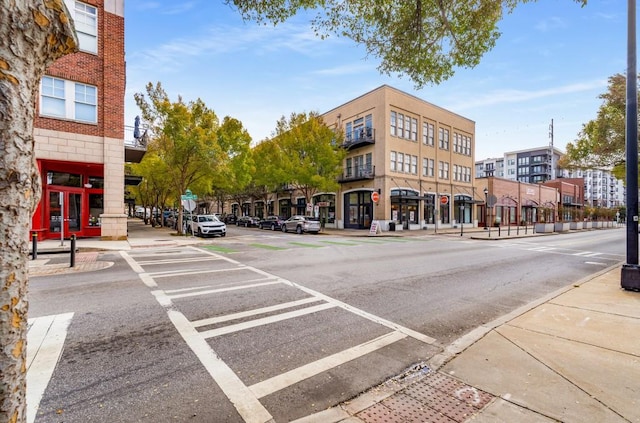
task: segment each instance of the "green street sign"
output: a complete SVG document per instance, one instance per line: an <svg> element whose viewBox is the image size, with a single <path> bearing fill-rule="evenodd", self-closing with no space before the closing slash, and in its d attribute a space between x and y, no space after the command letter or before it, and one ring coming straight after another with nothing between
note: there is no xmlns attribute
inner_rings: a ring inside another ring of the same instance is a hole
<svg viewBox="0 0 640 423"><path fill-rule="evenodd" d="M184 195L181 195L181 200L197 200L197 195L192 194L191 190L187 189Z"/></svg>

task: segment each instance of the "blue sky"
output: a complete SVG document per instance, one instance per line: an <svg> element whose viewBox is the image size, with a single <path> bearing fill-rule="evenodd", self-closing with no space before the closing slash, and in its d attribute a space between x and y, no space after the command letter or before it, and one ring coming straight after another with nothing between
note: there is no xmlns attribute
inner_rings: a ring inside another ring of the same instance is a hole
<svg viewBox="0 0 640 423"><path fill-rule="evenodd" d="M601 103L598 96L606 91L608 76L626 71L627 2L622 0L592 0L584 9L572 0L544 0L520 6L500 22L501 36L495 48L474 69L457 69L454 76L440 85L416 89L406 76L385 76L376 71L380 60L367 56L364 48L347 39L334 37L324 40L315 37L308 23L308 16L298 16L276 28L242 21L239 14L220 0L146 1L125 0L125 44L127 65L126 124L130 126L138 113L133 94L145 91L145 84L159 82L174 102L180 94L186 102L200 98L220 117L229 116L239 119L256 142L271 136L279 118L293 113L316 111L323 113L383 84L387 84L476 121L476 160L501 156L503 152L548 145L550 124L554 122L554 145L562 150L575 139L583 124L594 118Z"/></svg>

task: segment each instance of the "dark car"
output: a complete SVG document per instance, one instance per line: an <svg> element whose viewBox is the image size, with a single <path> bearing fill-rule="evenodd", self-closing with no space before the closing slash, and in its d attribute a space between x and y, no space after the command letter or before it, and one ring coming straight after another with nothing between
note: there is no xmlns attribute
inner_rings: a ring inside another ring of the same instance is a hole
<svg viewBox="0 0 640 423"><path fill-rule="evenodd" d="M223 216L221 220L225 223L228 224L235 224L237 220L237 217L233 214L227 214Z"/></svg>
<svg viewBox="0 0 640 423"><path fill-rule="evenodd" d="M259 229L281 230L281 226L284 221L284 219L278 216L267 216L267 217L260 221L258 225Z"/></svg>
<svg viewBox="0 0 640 423"><path fill-rule="evenodd" d="M261 220L257 217L251 216L240 216L236 221L236 225L238 226L251 227L256 227L259 225L260 221Z"/></svg>

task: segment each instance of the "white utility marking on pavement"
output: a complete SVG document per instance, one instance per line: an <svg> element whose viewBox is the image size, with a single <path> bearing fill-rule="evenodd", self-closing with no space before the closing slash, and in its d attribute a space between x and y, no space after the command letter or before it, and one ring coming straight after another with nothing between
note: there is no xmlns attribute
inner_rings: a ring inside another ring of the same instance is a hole
<svg viewBox="0 0 640 423"><path fill-rule="evenodd" d="M588 261L586 262L585 263L585 264L589 264L602 266L606 266L609 264L598 262L594 262Z"/></svg>
<svg viewBox="0 0 640 423"><path fill-rule="evenodd" d="M207 290L203 291L185 293L181 294L170 295L169 297L173 299L197 296L236 290L247 289L256 287L272 285L282 283L278 280L274 281L272 280L268 282L237 286L225 288Z"/></svg>
<svg viewBox="0 0 640 423"><path fill-rule="evenodd" d="M233 405L246 423L270 423L274 422L273 418L251 391L238 377L230 367L226 365L209 345L193 327L188 320L182 313L170 308L172 305L170 299L161 291L154 291L153 295L157 297L158 302L166 306L168 316L182 337Z"/></svg>
<svg viewBox="0 0 640 423"><path fill-rule="evenodd" d="M143 273L145 272L143 268L128 254L124 251L120 251L120 254L130 266L134 272L139 273Z"/></svg>
<svg viewBox="0 0 640 423"><path fill-rule="evenodd" d="M277 322L313 313L336 307L336 305L334 304L325 303L320 305L301 309L268 317L253 320L206 331L200 332L204 338L210 338L243 330Z"/></svg>
<svg viewBox="0 0 640 423"><path fill-rule="evenodd" d="M147 286L150 288L155 288L158 286L154 279L148 274L146 273L139 273L140 278L145 284Z"/></svg>
<svg viewBox="0 0 640 423"><path fill-rule="evenodd" d="M149 274L156 278L169 277L180 275L190 275L210 273L216 273L229 271L233 271L244 270L244 267L236 267L238 268L215 269L196 270L192 271L186 271L182 269L170 271L158 272L150 272Z"/></svg>
<svg viewBox="0 0 640 423"><path fill-rule="evenodd" d="M240 312L222 316L194 321L192 323L194 327L198 327L210 325L233 320L252 316L267 313L310 303L321 301L321 299L313 297L309 297L305 299L283 303L272 306L255 309L243 312Z"/></svg>
<svg viewBox="0 0 640 423"><path fill-rule="evenodd" d="M28 319L27 346L27 389L26 394L27 412L27 423L34 423L40 402L62 352L68 327L75 313L66 313L57 315Z"/></svg>
<svg viewBox="0 0 640 423"><path fill-rule="evenodd" d="M394 331L367 342L308 364L250 386L249 389L254 393L257 398L261 398L316 375L377 350L407 337L407 335L396 331Z"/></svg>
<svg viewBox="0 0 640 423"><path fill-rule="evenodd" d="M188 257L190 258L184 258L180 259L180 258L171 259L155 260L141 261L137 262L142 266L149 265L160 265L167 264L186 263L196 262L215 261L221 259L214 257L200 258L202 257Z"/></svg>
<svg viewBox="0 0 640 423"><path fill-rule="evenodd" d="M329 303L334 304L344 309L367 319L405 334L411 337L427 344L434 344L436 339L397 324L349 305L313 290L297 284L282 278L278 279L283 283L295 287L309 294L322 299ZM272 274L250 266L246 266L246 269L268 277L275 277ZM220 256L223 260L236 264L240 263L228 257ZM217 255L215 253L204 251L206 254Z"/></svg>

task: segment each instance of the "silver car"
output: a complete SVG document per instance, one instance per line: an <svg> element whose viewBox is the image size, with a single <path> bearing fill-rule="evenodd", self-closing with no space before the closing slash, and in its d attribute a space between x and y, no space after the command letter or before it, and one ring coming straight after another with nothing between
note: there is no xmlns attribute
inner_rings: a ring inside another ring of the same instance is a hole
<svg viewBox="0 0 640 423"><path fill-rule="evenodd" d="M300 215L295 215L284 221L281 225L282 232L294 231L299 234L306 233L312 233L316 234L320 232L320 222L316 220L312 220L308 217Z"/></svg>

